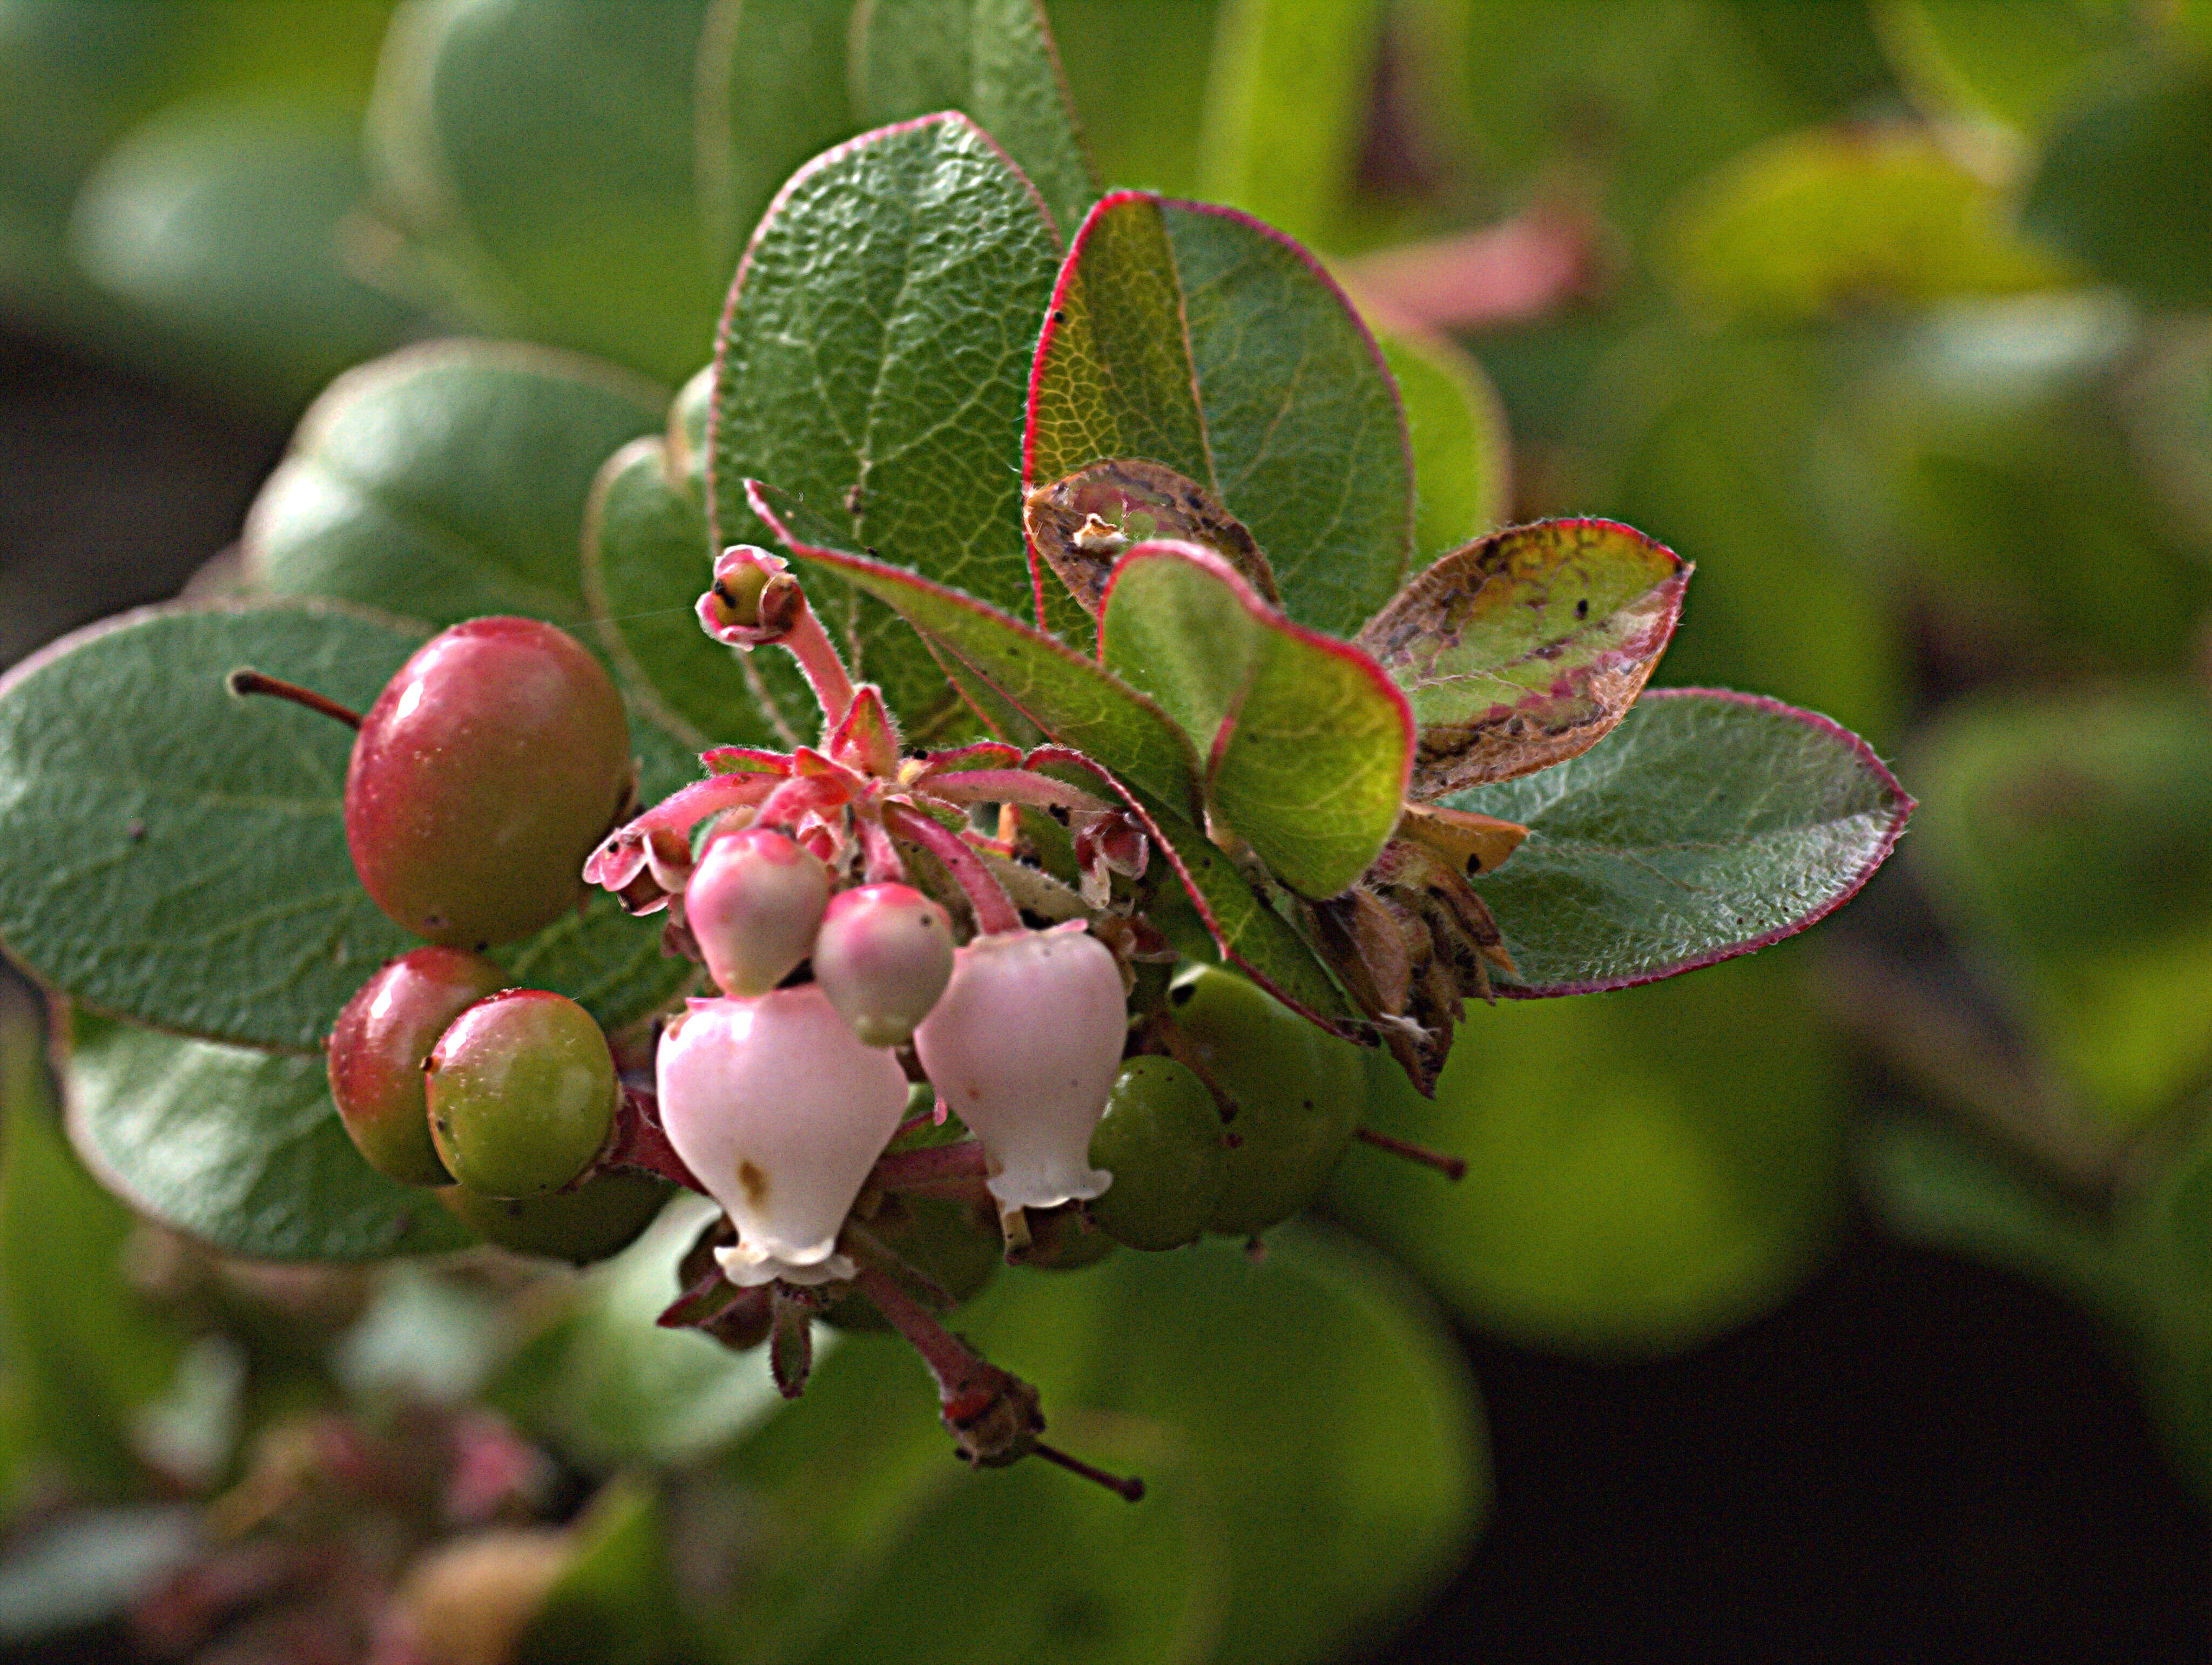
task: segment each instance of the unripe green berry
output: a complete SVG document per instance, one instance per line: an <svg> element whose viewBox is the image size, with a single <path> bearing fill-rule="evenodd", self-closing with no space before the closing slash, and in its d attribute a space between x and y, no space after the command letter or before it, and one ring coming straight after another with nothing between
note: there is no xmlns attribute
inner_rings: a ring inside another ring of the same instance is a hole
<svg viewBox="0 0 2212 1665"><path fill-rule="evenodd" d="M626 717L619 695L596 659L565 632L535 620L512 617L471 620L441 633L404 663L363 718L349 766L344 802L348 845L364 888L395 922L438 944L480 948L529 935L577 905L583 896L581 866L621 810L632 773Z"/></svg>
<svg viewBox="0 0 2212 1665"><path fill-rule="evenodd" d="M1358 1121L1365 1101L1360 1050L1321 1031L1242 977L1210 966L1178 981L1170 994L1170 1012L1215 1082L1234 1101L1237 1111L1227 1126L1236 1142L1226 1153L1228 1184L1206 1226L1211 1232L1249 1235L1274 1225L1306 1208L1323 1186Z"/></svg>
<svg viewBox="0 0 2212 1665"><path fill-rule="evenodd" d="M517 1252L556 1258L580 1266L607 1258L635 1240L656 1216L672 1188L643 1174L615 1171L597 1176L575 1190L518 1199L495 1199L455 1184L434 1192L441 1204L483 1239Z"/></svg>
<svg viewBox="0 0 2212 1665"><path fill-rule="evenodd" d="M513 1199L556 1191L579 1178L599 1155L611 1131L620 1090L611 1052L596 1022L575 1002L548 990L512 990L476 1003L453 1023L433 1051L426 1072L429 1125L439 1155L457 1181L485 1196Z"/></svg>
<svg viewBox="0 0 2212 1665"><path fill-rule="evenodd" d="M424 1064L445 1030L465 1008L507 984L508 978L500 967L474 954L435 946L418 948L386 963L349 1000L335 1025L325 1051L331 1087L343 1123L366 1159L380 1172L405 1184L434 1186L453 1180L434 1147L428 1123Z"/></svg>
<svg viewBox="0 0 2212 1665"><path fill-rule="evenodd" d="M1115 1175L1111 1187L1090 1204L1092 1220L1107 1236L1133 1249L1164 1251L1196 1240L1226 1193L1229 1157L1218 1106L1203 1082L1183 1065L1166 1057L1142 1057L1124 1063L1089 1148L1091 1164Z"/></svg>

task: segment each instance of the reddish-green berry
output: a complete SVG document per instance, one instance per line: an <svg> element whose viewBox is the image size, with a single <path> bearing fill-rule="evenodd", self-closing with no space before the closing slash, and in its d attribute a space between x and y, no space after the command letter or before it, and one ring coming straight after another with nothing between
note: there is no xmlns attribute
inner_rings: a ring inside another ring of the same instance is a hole
<svg viewBox="0 0 2212 1665"><path fill-rule="evenodd" d="M1214 1081L1234 1102L1237 1112L1227 1126L1236 1142L1226 1153L1227 1184L1206 1226L1209 1231L1244 1235L1261 1231L1302 1210L1319 1194L1358 1121L1365 1098L1360 1050L1326 1034L1240 976L1209 967L1178 982L1170 993L1170 1012Z"/></svg>
<svg viewBox="0 0 2212 1665"><path fill-rule="evenodd" d="M363 718L349 764L344 798L348 843L358 875L374 899L398 923L439 944L479 948L529 935L580 902L582 864L623 807L632 774L626 718L619 695L595 658L563 631L532 619L500 617L470 621L440 633L404 663Z"/></svg>
<svg viewBox="0 0 2212 1665"><path fill-rule="evenodd" d="M1167 1057L1144 1057L1129 1060L1120 1071L1090 1147L1090 1161L1115 1176L1108 1190L1089 1204L1092 1220L1108 1237L1133 1249L1160 1251L1194 1242L1224 1196L1228 1178L1228 1153L1218 1106L1204 1083L1188 1068Z"/></svg>
<svg viewBox="0 0 2212 1665"><path fill-rule="evenodd" d="M428 1117L423 1066L443 1032L465 1009L507 984L507 973L487 960L453 948L422 947L388 962L366 982L343 1009L326 1046L331 1090L347 1131L368 1163L389 1177L416 1185L444 1185L453 1181L432 1141Z"/></svg>
<svg viewBox="0 0 2212 1665"><path fill-rule="evenodd" d="M584 1173L604 1148L621 1093L611 1051L597 1023L575 1002L548 990L512 990L477 1002L453 1021L432 1052L426 1071L429 1127L438 1153L456 1180L483 1196L513 1199L558 1190Z"/></svg>
<svg viewBox="0 0 2212 1665"><path fill-rule="evenodd" d="M613 1256L640 1236L659 1212L671 1189L663 1182L634 1172L615 1172L598 1175L574 1190L518 1199L491 1198L455 1184L435 1192L440 1202L468 1227L489 1242L515 1251L586 1264Z"/></svg>

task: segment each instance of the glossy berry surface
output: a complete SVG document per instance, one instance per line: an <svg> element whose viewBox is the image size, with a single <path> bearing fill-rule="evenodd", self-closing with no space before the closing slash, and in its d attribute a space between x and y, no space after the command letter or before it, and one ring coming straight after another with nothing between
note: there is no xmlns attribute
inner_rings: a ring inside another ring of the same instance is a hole
<svg viewBox="0 0 2212 1665"><path fill-rule="evenodd" d="M501 968L472 954L434 946L417 948L386 964L365 983L341 1011L326 1047L331 1091L346 1130L370 1165L392 1178L413 1185L446 1185L453 1181L430 1137L423 1071L427 1059L447 1028L464 1010L510 982Z"/></svg>
<svg viewBox="0 0 2212 1665"><path fill-rule="evenodd" d="M672 1190L666 1184L641 1174L617 1172L599 1175L574 1190L518 1199L491 1198L458 1184L443 1187L435 1193L441 1205L485 1240L514 1251L586 1264L609 1257L636 1239L656 1216Z"/></svg>
<svg viewBox="0 0 2212 1665"><path fill-rule="evenodd" d="M626 717L613 685L593 657L567 633L535 620L501 617L472 620L441 633L404 663L363 718L349 766L344 799L348 845L363 887L397 923L441 945L478 948L518 939L546 926L580 902L582 864L622 808L632 771Z"/></svg>
<svg viewBox="0 0 2212 1665"><path fill-rule="evenodd" d="M812 952L814 978L861 1044L879 1048L904 1044L941 996L953 972L955 953L949 917L942 907L908 885L883 882L842 892L830 901Z"/></svg>
<svg viewBox="0 0 2212 1665"><path fill-rule="evenodd" d="M707 847L684 891L685 918L715 983L726 996L763 995L775 988L810 955L830 895L830 874L822 861L790 839L772 830L749 828L717 838Z"/></svg>
<svg viewBox="0 0 2212 1665"><path fill-rule="evenodd" d="M1113 1174L1113 1184L1090 1205L1092 1221L1109 1238L1135 1250L1164 1250L1195 1241L1224 1196L1228 1180L1228 1152L1217 1104L1202 1081L1185 1066L1166 1057L1140 1057L1122 1065L1089 1149L1091 1164Z"/></svg>
<svg viewBox="0 0 2212 1665"><path fill-rule="evenodd" d="M1365 1100L1361 1053L1356 1046L1328 1036L1241 977L1211 966L1178 982L1170 993L1170 1012L1214 1081L1236 1103L1237 1113L1227 1126L1238 1142L1225 1153L1228 1184L1206 1225L1209 1231L1244 1235L1261 1231L1305 1208L1325 1184L1359 1118Z"/></svg>
<svg viewBox="0 0 2212 1665"><path fill-rule="evenodd" d="M585 1172L607 1141L620 1091L611 1050L597 1023L576 1002L547 990L514 990L489 997L467 1009L446 1030L426 1068L428 1121L438 1153L454 1179L484 1196L513 1199L558 1190Z"/></svg>

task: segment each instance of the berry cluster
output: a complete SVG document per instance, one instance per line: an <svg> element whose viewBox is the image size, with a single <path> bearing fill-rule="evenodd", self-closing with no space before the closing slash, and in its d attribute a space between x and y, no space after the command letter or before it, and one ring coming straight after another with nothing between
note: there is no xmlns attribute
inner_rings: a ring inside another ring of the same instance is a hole
<svg viewBox="0 0 2212 1665"><path fill-rule="evenodd" d="M787 1392L803 1383L812 1317L890 1324L913 1341L938 1377L947 1424L970 1460L997 1464L1034 1452L1092 1473L1040 1443L1035 1390L969 1353L933 1317L985 1282L1000 1258L1073 1268L1115 1248L1168 1250L1211 1232L1254 1235L1308 1204L1352 1135L1362 1094L1359 1057L1236 975L1206 966L1170 983L1174 953L1146 921L1147 823L1109 776L1078 752L993 744L907 754L877 688L854 685L781 561L743 547L725 554L699 611L711 634L741 649L776 644L796 656L826 714L819 747L707 753L708 777L638 814L622 701L593 657L558 630L523 619L477 620L441 633L406 663L359 725L346 790L348 838L363 886L392 917L431 941L383 966L344 1008L328 1044L332 1094L362 1154L394 1178L428 1186L495 1241L592 1259L635 1235L669 1179L711 1196L723 1214L684 1262L685 1291L664 1317L742 1347L766 1341ZM516 988L483 950L536 931L580 901L586 884L606 887L634 913L666 912L665 945L700 962L714 988L660 1025L647 1089L642 1052L627 1085L609 1039L582 1007L553 991ZM254 677L249 689L315 697Z"/></svg>

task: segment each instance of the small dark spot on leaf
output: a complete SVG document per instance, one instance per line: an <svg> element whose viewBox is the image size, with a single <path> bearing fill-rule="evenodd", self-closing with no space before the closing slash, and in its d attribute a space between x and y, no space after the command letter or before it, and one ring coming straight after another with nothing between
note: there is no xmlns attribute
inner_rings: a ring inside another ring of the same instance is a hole
<svg viewBox="0 0 2212 1665"><path fill-rule="evenodd" d="M1051 322L1056 325L1064 325L1068 320L1068 316L1065 309L1054 309L1051 315Z"/></svg>
<svg viewBox="0 0 2212 1665"><path fill-rule="evenodd" d="M1576 606L1576 615L1578 620L1587 619L1589 612L1589 602L1587 596L1577 600Z"/></svg>
<svg viewBox="0 0 2212 1665"><path fill-rule="evenodd" d="M125 830L127 838L134 844L143 842L147 833L146 823L142 820L134 818L127 823Z"/></svg>
<svg viewBox="0 0 2212 1665"><path fill-rule="evenodd" d="M872 547L864 546L864 553L872 559L880 559L878 550Z"/></svg>

